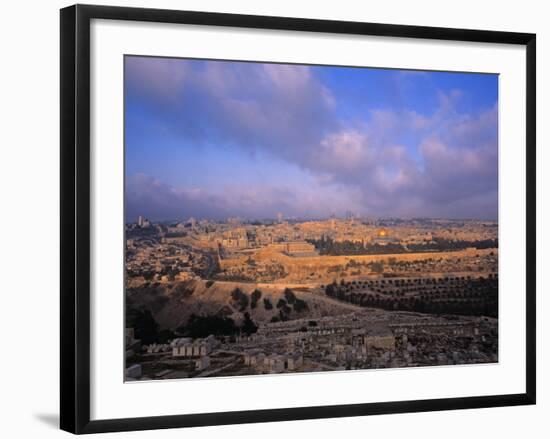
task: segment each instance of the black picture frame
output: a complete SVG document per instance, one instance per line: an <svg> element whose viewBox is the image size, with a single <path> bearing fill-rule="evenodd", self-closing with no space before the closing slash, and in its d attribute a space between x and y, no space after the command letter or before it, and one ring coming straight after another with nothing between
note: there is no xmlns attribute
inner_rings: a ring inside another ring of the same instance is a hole
<svg viewBox="0 0 550 439"><path fill-rule="evenodd" d="M75 5L60 10L60 59L61 201L61 275L60 427L75 434L262 422L414 412L536 404L536 335L535 294L536 265L535 228L536 90L536 34L336 21L283 17L276 17L103 6ZM90 147L90 23L91 19L124 20L311 32L495 43L522 45L526 47L526 161L527 165L526 254L526 389L525 393L485 396L277 409L97 420L90 420Z"/></svg>

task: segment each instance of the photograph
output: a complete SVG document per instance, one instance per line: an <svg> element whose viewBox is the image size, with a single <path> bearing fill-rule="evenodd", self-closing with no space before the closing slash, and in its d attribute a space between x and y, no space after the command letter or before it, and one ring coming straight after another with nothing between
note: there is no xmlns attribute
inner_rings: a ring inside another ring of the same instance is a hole
<svg viewBox="0 0 550 439"><path fill-rule="evenodd" d="M550 287L549 265L550 179L550 148L541 147L550 137L550 88L539 80L550 76L550 46L550 28L543 3L466 0L452 10L437 0L374 2L305 2L272 0L96 1L85 3L31 1L5 3L2 33L4 44L2 152L2 274L5 310L0 321L4 338L1 437L53 439L79 435L144 439L297 438L333 439L345 435L408 439L500 439L545 438L550 415L550 379L540 379L550 354L550 323L541 300Z"/></svg>
<svg viewBox="0 0 550 439"><path fill-rule="evenodd" d="M125 321L125 381L136 381L393 368L426 367L498 363L499 181L498 166L499 74L439 71L124 55L124 147Z"/></svg>

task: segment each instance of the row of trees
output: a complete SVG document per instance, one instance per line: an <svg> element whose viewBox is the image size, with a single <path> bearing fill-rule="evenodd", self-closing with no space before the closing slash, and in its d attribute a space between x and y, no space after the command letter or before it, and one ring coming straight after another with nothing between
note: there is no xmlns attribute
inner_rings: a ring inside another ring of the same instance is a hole
<svg viewBox="0 0 550 439"><path fill-rule="evenodd" d="M292 290L287 287L284 292L282 297L277 302L276 306L279 311L278 315L276 315L271 318L271 322L285 321L289 320L292 312L293 311L298 314L309 310L309 307L306 301L298 298Z"/></svg>
<svg viewBox="0 0 550 439"><path fill-rule="evenodd" d="M306 311L309 309L306 301L299 298L296 295L291 289L287 288L284 291L283 296L276 304L277 309L281 310L284 316L288 317L292 310L298 313ZM249 296L239 288L235 288L231 293L232 300L241 312L247 309L250 304L250 309L255 309L262 297L262 291L256 288ZM266 297L263 300L264 310L272 310L274 307L270 299Z"/></svg>
<svg viewBox="0 0 550 439"><path fill-rule="evenodd" d="M311 239L307 240L318 250L321 255L330 255L334 256L349 255L391 254L434 251L437 252L463 250L467 248L485 249L492 248L498 248L498 239L472 240L474 241L460 240L451 240L437 237L420 244L408 244L406 247L398 243L390 242L383 245L376 243L366 243L351 241L342 241L336 242L332 238L323 236L320 240Z"/></svg>
<svg viewBox="0 0 550 439"><path fill-rule="evenodd" d="M189 317L187 323L179 327L174 331L166 329L160 329L159 325L150 311L146 309L129 309L126 314L126 327L134 329L135 338L141 340L142 344L165 343L178 336L183 336L195 338L203 338L210 335L221 336L233 336L239 334L245 334L249 335L257 332L258 326L251 318L249 313L244 313L242 323L238 326L234 320L228 317L216 315L211 315L201 316L193 314Z"/></svg>
<svg viewBox="0 0 550 439"><path fill-rule="evenodd" d="M484 315L498 318L498 283L493 279L473 279L470 284L460 289L454 288L444 289L418 294L394 294L395 290L391 290L391 294L381 294L370 291L356 291L348 285L340 285L335 282L326 286L325 291L327 296L343 301L366 307L372 307L390 310L411 311L427 313L444 314L477 315Z"/></svg>
<svg viewBox="0 0 550 439"><path fill-rule="evenodd" d="M253 333L257 332L258 326L251 318L249 313L245 312L241 325L236 325L234 320L228 317L215 315L199 316L192 314L185 325L179 327L177 331L182 335L194 338L203 338L210 335L221 336L231 336L239 334L245 334L249 335Z"/></svg>
<svg viewBox="0 0 550 439"><path fill-rule="evenodd" d="M350 289L376 288L381 287L385 288L394 286L397 287L405 287L420 288L424 285L429 286L445 285L456 286L461 286L476 285L488 283L495 286L498 282L498 274L489 273L486 277L482 276L477 277L473 277L469 275L463 276L424 277L408 278L394 278L366 280L355 280L347 281L342 278L338 284L335 280L332 285L343 287ZM326 288L323 284L322 288Z"/></svg>
<svg viewBox="0 0 550 439"><path fill-rule="evenodd" d="M321 239L317 240L313 239L309 239L308 242L314 245L320 255L329 255L334 256L353 255L385 254L404 253L408 251L400 244L394 243L388 243L384 245L376 244L363 244L362 242L348 241L340 241L336 242L332 238L323 236Z"/></svg>

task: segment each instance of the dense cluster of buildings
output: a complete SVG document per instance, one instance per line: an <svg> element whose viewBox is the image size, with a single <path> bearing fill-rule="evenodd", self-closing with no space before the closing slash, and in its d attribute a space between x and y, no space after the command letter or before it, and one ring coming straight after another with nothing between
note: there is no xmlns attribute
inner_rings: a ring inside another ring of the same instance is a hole
<svg viewBox="0 0 550 439"><path fill-rule="evenodd" d="M170 370L185 369L185 376L192 377L284 373L398 367L426 366L456 364L486 363L498 361L498 333L496 320L485 317L466 317L434 316L411 313L385 313L380 311L367 310L336 317L325 317L314 321L303 319L262 325L256 334L233 339L209 337L205 339L176 339L160 348L144 347L139 362L144 374L133 378L151 379L159 367L163 370L165 378L170 378Z"/></svg>
<svg viewBox="0 0 550 439"><path fill-rule="evenodd" d="M220 246L228 250L241 250L258 248L279 243L304 243L310 240L318 240L322 238L329 238L337 242L351 241L350 242L385 244L390 243L417 244L428 243L437 238L459 241L473 241L487 239L498 239L498 225L495 221L459 220L401 220L394 222L387 220L332 219L316 221L282 221L248 222L231 219L224 222L191 219L177 223L155 224L156 230L167 241L188 238L188 242L195 241L196 245L214 248ZM149 220L139 217L138 222L126 225L128 230L154 228Z"/></svg>
<svg viewBox="0 0 550 439"><path fill-rule="evenodd" d="M251 292L254 288L275 289L295 288L298 299L302 291L326 304L328 312L313 311L313 301L310 309L285 314L285 319L272 319L279 311L279 300L273 300L268 313L261 300L254 309L246 308L257 320L257 332L228 337L211 335L195 339L176 332L172 339L146 344L137 339L132 327L126 333L126 380L155 379L323 371L338 370L498 362L498 224L490 221L426 220L362 220L353 218L318 221L285 221L281 214L275 221L215 221L190 219L176 223L154 223L142 217L126 227L126 282L128 303L153 303L159 307L170 307L171 300L193 300L193 293L162 297L160 301L133 301L137 296L149 294L154 285L165 287L199 285L202 291L212 291L224 284L242 283ZM319 240L342 243L345 250L350 243L381 249L403 248L399 255L384 250L377 254L322 254L315 243ZM215 312L240 320L244 311L227 299ZM442 251L430 245L440 240L450 244L450 250ZM425 251L408 251L415 246L427 246ZM474 247L475 242L490 243L481 247Z"/></svg>
<svg viewBox="0 0 550 439"><path fill-rule="evenodd" d="M330 219L322 221L287 222L283 221L260 223L243 222L233 219L225 222L199 221L192 218L184 222L169 224L153 224L140 216L137 223L127 225L127 239L126 266L129 276L153 275L156 281L186 280L196 275L204 277L204 273L217 274L217 279L269 282L284 278L298 266L317 264L310 279L320 279L330 271L335 272L345 270L344 264L323 268L315 242L327 239L335 243L355 243L374 246L374 250L386 247L400 253L397 257L381 259L385 273L424 272L494 271L498 260L494 249L478 249L474 247L476 242L497 243L498 229L496 222L480 221L420 220L380 221ZM446 243L460 242L462 246L456 249L451 248L448 256L420 257L413 260L410 256L423 250L408 251L414 244L426 246L426 252L439 253L429 246L438 239L444 239ZM372 259L366 260L355 259L355 272L362 275L373 273L367 265ZM291 280L296 283L302 274L298 273ZM463 244L470 242L472 246L466 249ZM342 272L339 277L350 274ZM139 234L146 229L147 234Z"/></svg>

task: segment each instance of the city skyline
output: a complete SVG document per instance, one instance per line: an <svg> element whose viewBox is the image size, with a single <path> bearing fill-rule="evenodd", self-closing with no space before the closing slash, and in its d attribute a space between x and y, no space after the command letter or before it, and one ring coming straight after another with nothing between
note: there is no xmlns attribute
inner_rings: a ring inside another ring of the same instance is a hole
<svg viewBox="0 0 550 439"><path fill-rule="evenodd" d="M241 223L245 224L262 223L266 224L288 222L296 223L315 222L321 222L333 220L342 221L365 221L373 224L397 221L441 221L462 222L477 221L483 223L493 223L497 224L498 220L479 218L455 218L433 217L420 216L416 217L403 217L381 216L377 217L363 216L348 212L340 216L333 214L326 217L311 217L305 218L292 216L287 218L281 211L280 216L259 218L260 217L231 217L215 219L202 217L195 217L191 216L186 218L167 218L160 220L154 220L139 214L136 218L128 218L125 222L126 225L136 224L141 225L140 223L145 221L151 225L158 224L184 224L190 221L202 222L202 221L222 224L225 223Z"/></svg>
<svg viewBox="0 0 550 439"><path fill-rule="evenodd" d="M193 217L219 220L234 217L249 219L277 218L280 212L287 218L311 219L345 215L349 211L364 217L421 217L498 219L498 75L234 62L188 60L172 58L125 57L125 110L126 221L133 221L140 215L155 221Z"/></svg>

